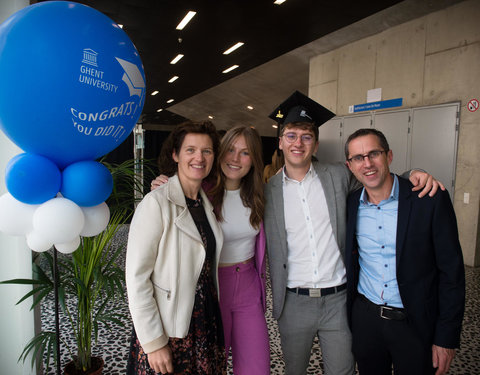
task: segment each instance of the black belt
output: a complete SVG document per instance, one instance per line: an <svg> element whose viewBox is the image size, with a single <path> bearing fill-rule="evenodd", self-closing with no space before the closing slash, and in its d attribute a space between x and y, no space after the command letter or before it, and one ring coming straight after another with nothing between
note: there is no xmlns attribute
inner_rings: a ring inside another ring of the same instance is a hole
<svg viewBox="0 0 480 375"><path fill-rule="evenodd" d="M405 320L407 316L404 309L385 305L378 305L372 302L362 294L359 294L358 296L360 300L367 304L371 310L375 311L381 318L388 320L396 320L398 321Z"/></svg>
<svg viewBox="0 0 480 375"><path fill-rule="evenodd" d="M302 295L306 295L312 297L320 297L328 295L333 294L346 289L346 283L343 284L338 286L325 288L291 288L287 287L286 289L289 291Z"/></svg>

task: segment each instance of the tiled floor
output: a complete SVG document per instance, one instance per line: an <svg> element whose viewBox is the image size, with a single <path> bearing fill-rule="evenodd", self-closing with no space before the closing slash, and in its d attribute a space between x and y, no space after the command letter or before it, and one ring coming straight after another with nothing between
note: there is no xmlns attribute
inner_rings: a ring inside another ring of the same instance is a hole
<svg viewBox="0 0 480 375"><path fill-rule="evenodd" d="M462 343L449 373L453 375L480 375L480 268L466 267L467 292L466 311L463 326ZM129 339L131 328L131 323L127 317L124 321L126 327L116 328L111 332L101 331L98 344L94 347L94 353L102 356L106 363L103 375L123 375L125 371L127 351L129 346ZM268 307L266 316L269 329L271 348L271 374L285 374L277 326L271 315L271 309ZM320 347L315 343L312 350L312 354L307 374L322 374L322 365ZM49 301L42 306L42 324L44 328L53 329L54 325L53 316L53 302ZM126 303L111 307L124 312L128 317L128 308ZM62 344L62 367L69 357L67 349ZM118 236L119 243L125 241L127 232L125 227ZM72 341L66 330L61 328L62 339L68 342ZM267 293L267 299L271 298L269 287ZM51 369L47 374L55 374L55 370ZM65 322L61 323L61 327L66 327Z"/></svg>

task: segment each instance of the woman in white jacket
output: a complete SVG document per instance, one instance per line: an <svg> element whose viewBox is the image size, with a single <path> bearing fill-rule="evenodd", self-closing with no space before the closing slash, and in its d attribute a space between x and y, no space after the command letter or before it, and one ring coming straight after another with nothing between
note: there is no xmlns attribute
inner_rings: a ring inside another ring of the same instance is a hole
<svg viewBox="0 0 480 375"><path fill-rule="evenodd" d="M222 232L215 217L212 206L201 188L202 181L210 174L218 146L218 138L213 124L187 122L177 127L162 146L161 159L162 170L168 175L173 175L165 185L147 194L137 208L131 223L128 242L126 264L126 279L130 310L134 326L127 370L127 374L226 374L226 368L222 327L218 302L217 268L223 241Z"/></svg>

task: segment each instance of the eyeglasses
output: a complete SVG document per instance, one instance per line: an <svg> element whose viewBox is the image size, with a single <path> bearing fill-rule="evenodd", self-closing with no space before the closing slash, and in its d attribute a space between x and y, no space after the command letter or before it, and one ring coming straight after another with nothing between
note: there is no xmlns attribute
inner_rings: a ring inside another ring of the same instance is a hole
<svg viewBox="0 0 480 375"><path fill-rule="evenodd" d="M299 136L295 133L291 132L290 132L283 134L283 135L288 143L293 143L297 140ZM301 142L307 145L311 144L313 142L314 138L314 136L310 134L304 134L300 136Z"/></svg>
<svg viewBox="0 0 480 375"><path fill-rule="evenodd" d="M362 164L367 156L370 161L372 161L378 159L382 153L386 152L388 151L382 150L373 150L367 154L361 155L355 155L347 160L347 161L352 162L356 164Z"/></svg>

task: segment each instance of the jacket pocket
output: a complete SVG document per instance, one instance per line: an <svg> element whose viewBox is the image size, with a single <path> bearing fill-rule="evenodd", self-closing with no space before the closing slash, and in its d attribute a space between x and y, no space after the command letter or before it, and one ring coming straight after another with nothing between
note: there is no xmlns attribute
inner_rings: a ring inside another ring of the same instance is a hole
<svg viewBox="0 0 480 375"><path fill-rule="evenodd" d="M156 294L163 295L165 295L168 301L171 297L171 290L167 288L160 287L160 286L154 283L152 284L154 285L156 292Z"/></svg>

